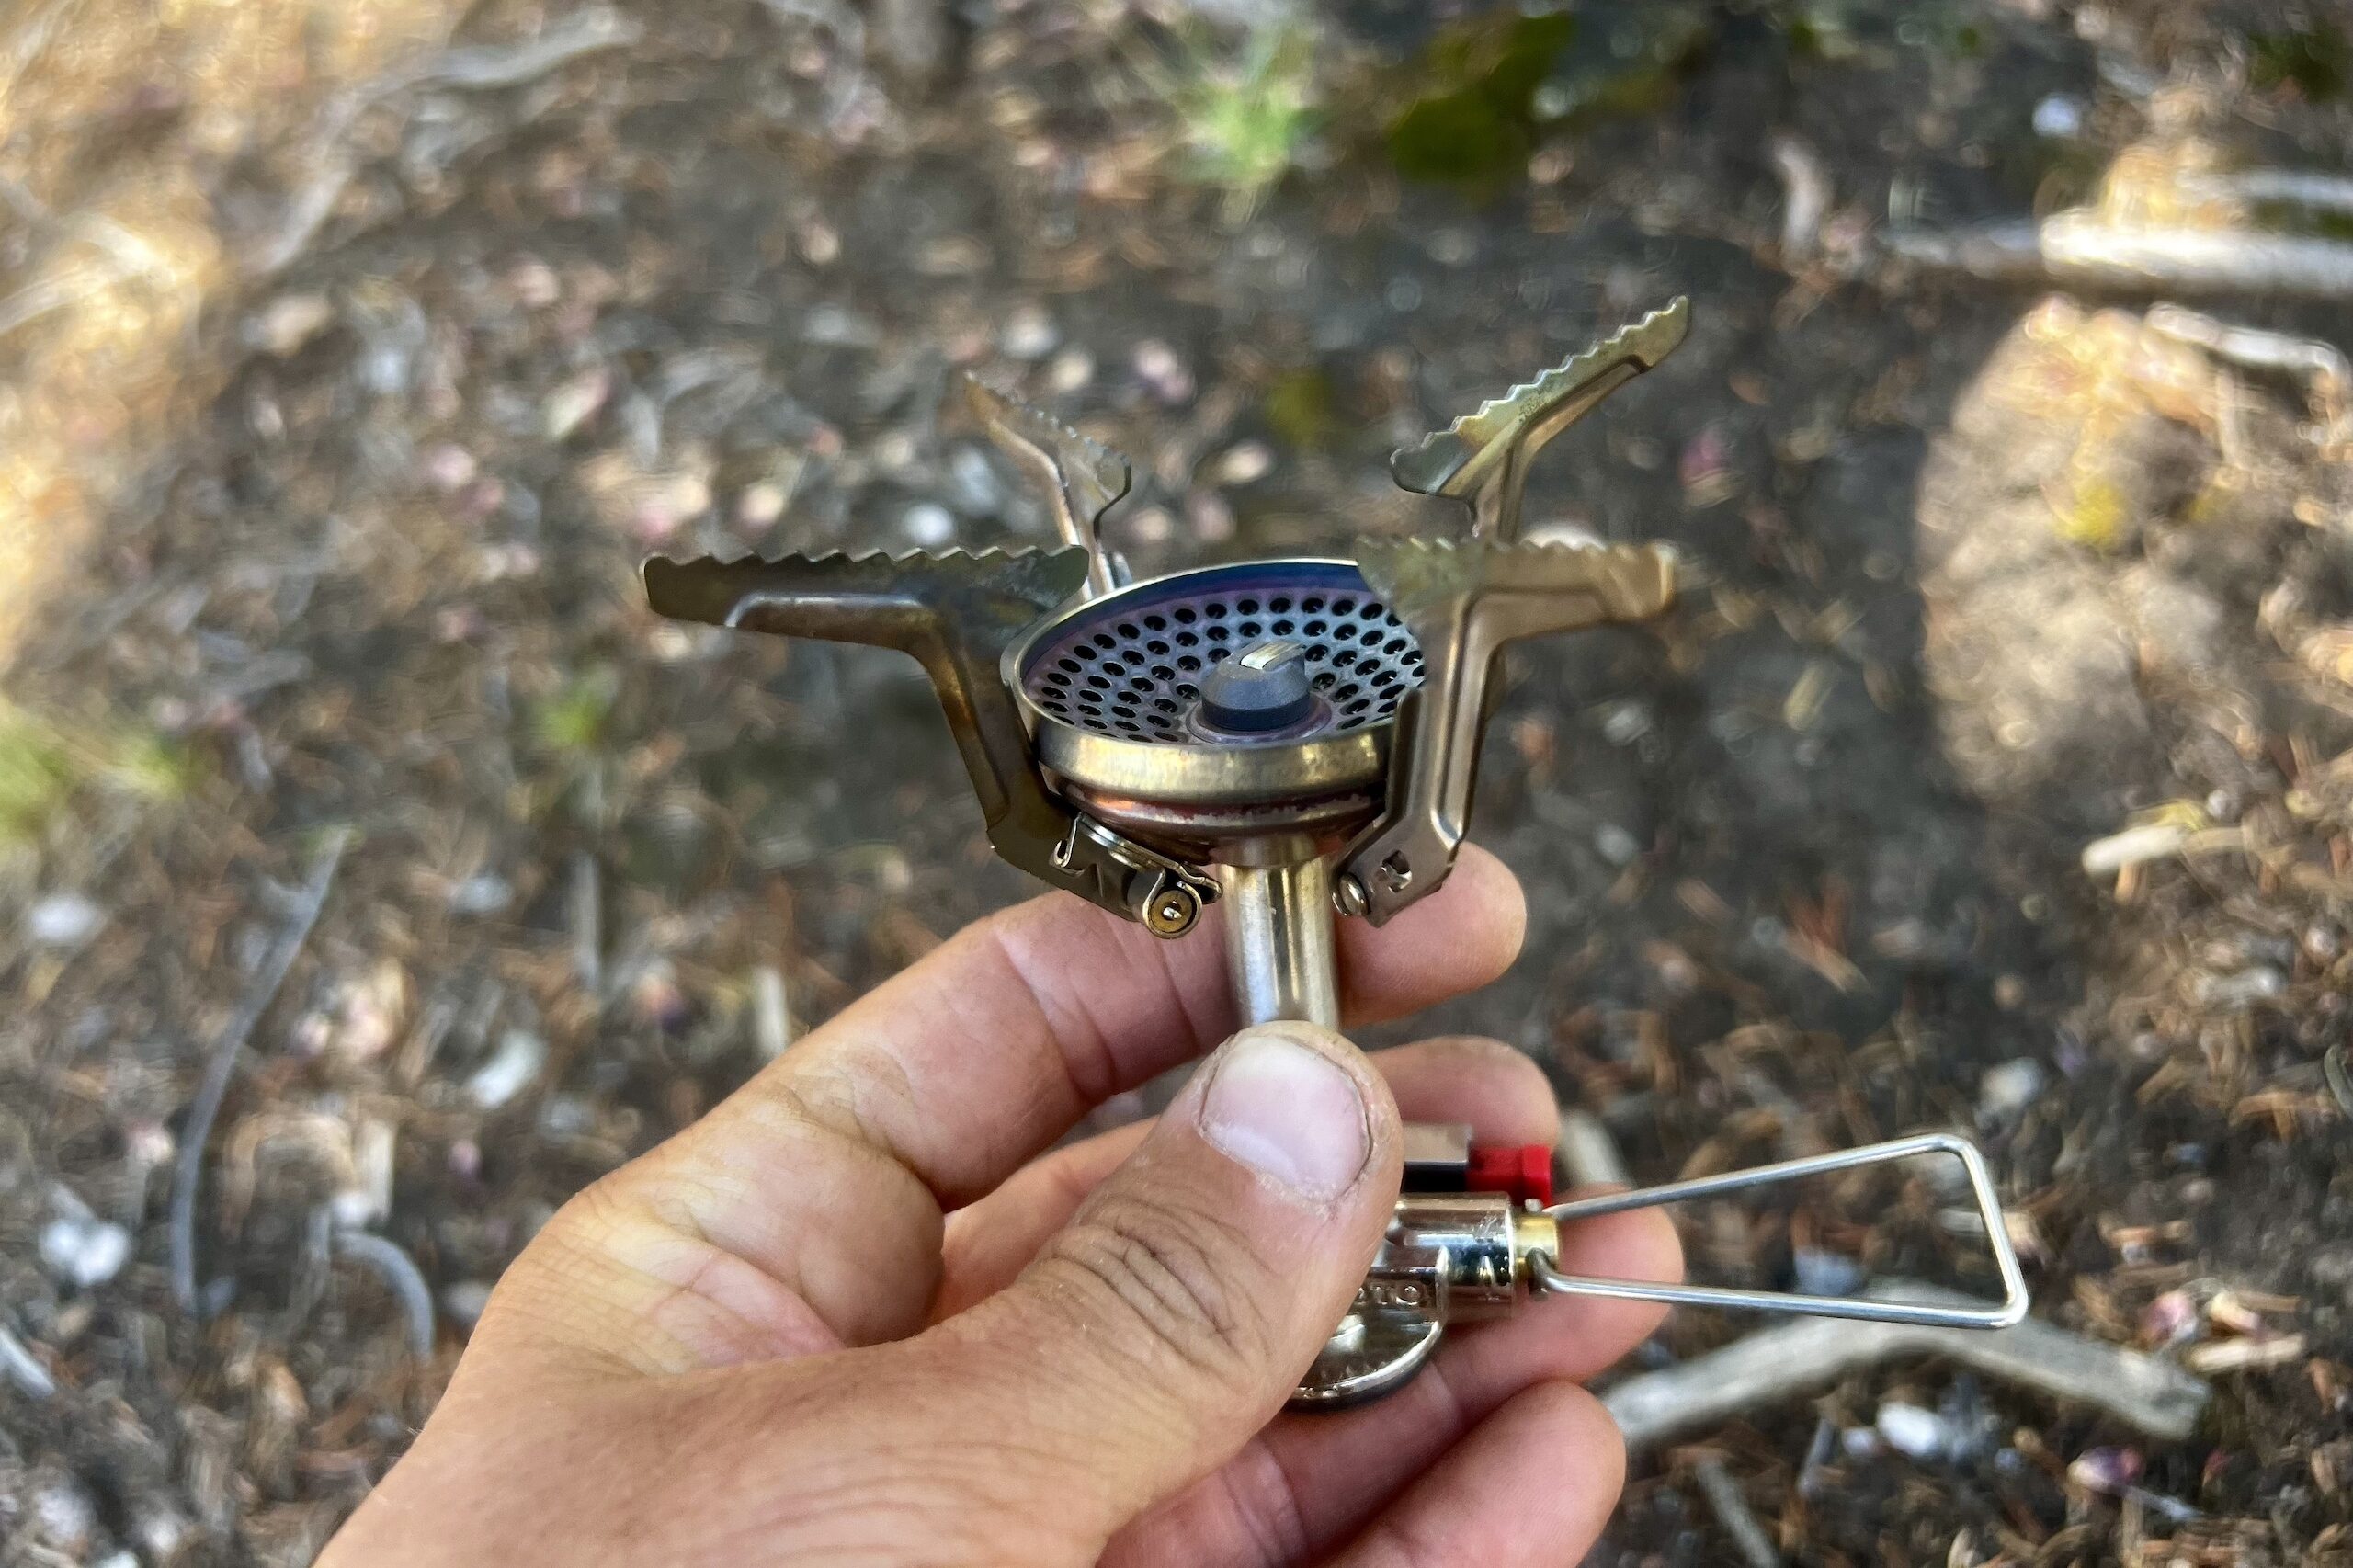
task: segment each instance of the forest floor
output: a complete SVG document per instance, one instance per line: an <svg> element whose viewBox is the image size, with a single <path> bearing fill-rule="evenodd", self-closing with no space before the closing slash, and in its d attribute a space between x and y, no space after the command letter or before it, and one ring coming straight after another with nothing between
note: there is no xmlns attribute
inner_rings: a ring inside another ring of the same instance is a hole
<svg viewBox="0 0 2353 1568"><path fill-rule="evenodd" d="M34 0L0 23L0 1562L306 1562L428 1411L491 1280L565 1196L701 1113L780 1043L824 1017L1025 884L995 861L927 686L895 654L691 635L646 613L634 574L643 553L1042 543L1046 515L983 442L938 414L951 371L983 370L1131 454L1139 483L1106 532L1139 572L1455 522L1388 483L1387 451L1678 292L1695 301L1690 341L1548 455L1529 493L1537 528L1676 543L1696 583L1669 620L1529 651L1499 708L1475 830L1529 889L1528 951L1500 983L1414 1024L1517 1043L1649 1181L1936 1126L1972 1131L1992 1159L2043 1319L2209 1378L2197 1431L2164 1438L2038 1390L1916 1358L1820 1379L1638 1461L1598 1563L1723 1563L1744 1511L1792 1562L2353 1564L2353 451L2343 292L2212 283L2177 301L2146 282L1987 280L1904 257L1894 236L2086 209L2122 221L2328 249L2347 228L2229 185L2231 170L2353 167L2353 42L2331 6L2137 0L1796 0L1508 8L981 0L942 17L914 0L682 0L606 8L448 0ZM1881 1270L1984 1281L1949 1195L1916 1179L1690 1215L1694 1271L1763 1287ZM1671 1367L1756 1325L1686 1313L1641 1358ZM191 1117L213 1061L231 1069L216 1120Z"/></svg>

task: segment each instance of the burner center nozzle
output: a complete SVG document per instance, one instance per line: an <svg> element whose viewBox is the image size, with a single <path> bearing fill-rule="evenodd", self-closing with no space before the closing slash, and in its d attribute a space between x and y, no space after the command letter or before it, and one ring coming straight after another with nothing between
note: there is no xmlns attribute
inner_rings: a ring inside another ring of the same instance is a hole
<svg viewBox="0 0 2353 1568"><path fill-rule="evenodd" d="M1291 728L1308 718L1315 707L1308 664L1302 647L1294 642L1277 639L1256 642L1216 665L1203 683L1199 717L1203 727L1230 733L1261 735Z"/></svg>

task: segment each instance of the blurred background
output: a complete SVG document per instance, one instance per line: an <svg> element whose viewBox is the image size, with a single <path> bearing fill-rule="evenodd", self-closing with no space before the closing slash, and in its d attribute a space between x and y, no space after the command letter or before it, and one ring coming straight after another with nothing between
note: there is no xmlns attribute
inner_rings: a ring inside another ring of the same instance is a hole
<svg viewBox="0 0 2353 1568"><path fill-rule="evenodd" d="M1694 297L1691 341L1547 455L1529 503L1542 537L1672 540L1700 575L1670 621L1529 650L1494 726L1476 834L1520 870L1533 911L1528 952L1506 980L1417 1024L1506 1038L1546 1065L1599 1157L1654 1180L1941 1125L1972 1130L1992 1154L2045 1320L2083 1343L2145 1355L2203 1392L2196 1419L2165 1425L1932 1357L1821 1369L1643 1454L1597 1563L2353 1564L2353 1088L2344 1064L2353 844L2353 20L2335 0L1591 0L1550 7L1119 0L15 0L0 13L0 1562L113 1567L306 1562L428 1410L494 1277L567 1194L682 1125L845 1002L1026 885L995 860L925 680L894 654L698 634L647 615L633 574L642 553L1042 543L1046 514L983 441L938 414L950 373L980 369L1135 456L1140 483L1107 530L1140 572L1459 521L1387 482L1386 451L1678 292ZM1686 1233L1695 1268L1732 1282L1849 1290L1869 1272L1970 1274L1965 1205L1929 1181L1825 1188L1784 1215L1703 1210ZM1680 1314L1634 1369L1665 1373L1756 1325Z"/></svg>

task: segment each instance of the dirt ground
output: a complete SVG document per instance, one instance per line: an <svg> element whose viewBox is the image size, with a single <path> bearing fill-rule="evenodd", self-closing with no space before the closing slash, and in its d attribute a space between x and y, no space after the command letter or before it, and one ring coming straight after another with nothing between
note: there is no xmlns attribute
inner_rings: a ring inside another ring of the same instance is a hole
<svg viewBox="0 0 2353 1568"><path fill-rule="evenodd" d="M306 1562L427 1412L489 1283L556 1203L722 1096L798 1031L1025 886L995 862L920 673L894 655L690 634L647 615L633 574L643 553L1040 542L1045 513L940 400L955 368L984 370L1131 454L1140 483L1108 530L1138 572L1460 521L1389 486L1386 451L1677 292L1695 302L1688 345L1548 455L1529 498L1541 528L1675 542L1696 576L1672 620L1527 653L1494 724L1476 829L1529 886L1529 949L1505 980L1412 1026L1493 1034L1529 1050L1646 1181L1940 1125L1972 1130L1996 1169L2043 1320L2180 1361L2213 1384L2196 1434L2165 1441L2031 1389L1916 1359L1804 1386L1697 1440L1643 1455L1597 1563L1737 1562L1712 1466L1793 1563L2353 1563L2353 1093L2344 1065L2353 939L2353 450L2341 354L2268 367L2190 345L2161 287L1987 281L1894 257L1883 235L2086 209L2136 222L2343 240L2347 221L2213 196L2216 171L2353 165L2353 26L2332 6L1992 0L1580 5L1567 12L1093 0L673 0L665 6L38 0L0 21L0 1562L183 1565ZM1948 1196L1921 1180L1688 1216L1695 1270L1758 1286L1857 1268L1986 1282ZM2227 323L2345 347L2347 296L2220 288L2181 301ZM1755 1325L1689 1313L1642 1356L1670 1366Z"/></svg>

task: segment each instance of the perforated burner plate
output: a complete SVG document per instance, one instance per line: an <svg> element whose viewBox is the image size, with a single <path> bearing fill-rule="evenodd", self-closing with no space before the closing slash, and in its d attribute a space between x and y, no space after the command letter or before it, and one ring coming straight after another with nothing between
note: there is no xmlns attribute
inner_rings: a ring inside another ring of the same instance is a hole
<svg viewBox="0 0 2353 1568"><path fill-rule="evenodd" d="M1423 658L1410 633L1370 592L1353 565L1337 562L1284 561L1211 568L1143 583L1087 605L1045 631L1022 660L1023 693L1045 714L1086 733L1138 742L1201 744L1186 727L1206 671L1257 642L1279 638L1298 644L1310 664L1312 687L1324 699L1325 721L1315 733L1342 734L1392 720L1401 699L1421 681Z"/></svg>

